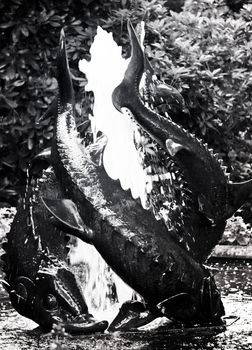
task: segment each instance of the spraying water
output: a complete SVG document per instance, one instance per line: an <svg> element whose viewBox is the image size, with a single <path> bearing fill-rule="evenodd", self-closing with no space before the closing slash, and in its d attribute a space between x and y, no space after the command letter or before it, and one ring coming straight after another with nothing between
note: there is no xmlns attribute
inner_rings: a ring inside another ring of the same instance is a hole
<svg viewBox="0 0 252 350"><path fill-rule="evenodd" d="M119 180L122 188L126 190L130 189L133 198L140 198L143 207L147 209L146 185L148 181L146 172L142 167L139 161L139 156L135 147L135 141L140 135L138 129L134 127L129 117L121 118L120 113L113 107L111 95L114 89L122 80L128 64L129 60L123 59L121 53L121 49L113 40L112 33L108 33L99 27L90 51L92 57L90 62L83 60L79 61L79 69L86 75L88 82L86 89L93 91L95 98L93 110L93 116L89 116L95 143L99 131L107 136L107 143L103 155L103 165L109 177L115 180ZM78 240L78 245L71 250L70 259L72 264L78 264L84 262L86 269L87 278L85 282L84 294L90 309L94 316L100 319L106 319L110 322L114 318L123 302L131 299L134 291L122 281L109 267L95 249L95 248Z"/></svg>
<svg viewBox="0 0 252 350"><path fill-rule="evenodd" d="M96 35L90 51L92 57L90 62L83 60L79 61L79 69L87 76L88 82L86 88L93 91L95 98L93 112L94 116L90 116L94 139L95 140L99 131L106 135L108 141L103 154L103 165L108 175L115 180L119 180L123 189L126 190L130 189L132 194L133 198L140 198L143 207L146 207L146 188L147 176L139 161L139 157L135 147L134 140L138 131L133 128L132 122L129 117L121 118L120 113L113 107L111 95L114 89L122 80L129 61L121 57L121 49L113 40L112 33L108 33L98 26Z"/></svg>
<svg viewBox="0 0 252 350"><path fill-rule="evenodd" d="M111 269L93 246L85 243L77 239L77 245L71 247L69 256L70 258L70 264L76 266L77 273L81 272L82 276L79 276L82 283L83 290L89 310L97 319L105 319L110 322L114 319L123 303L128 300L131 300L134 291L120 279Z"/></svg>

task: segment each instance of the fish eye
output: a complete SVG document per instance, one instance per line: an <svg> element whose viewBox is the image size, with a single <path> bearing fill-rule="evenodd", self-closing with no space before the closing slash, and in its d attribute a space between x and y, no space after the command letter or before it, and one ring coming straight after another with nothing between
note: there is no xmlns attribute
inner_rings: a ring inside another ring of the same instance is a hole
<svg viewBox="0 0 252 350"><path fill-rule="evenodd" d="M52 294L47 294L43 299L43 305L45 309L50 310L54 310L58 308L58 302L56 297Z"/></svg>

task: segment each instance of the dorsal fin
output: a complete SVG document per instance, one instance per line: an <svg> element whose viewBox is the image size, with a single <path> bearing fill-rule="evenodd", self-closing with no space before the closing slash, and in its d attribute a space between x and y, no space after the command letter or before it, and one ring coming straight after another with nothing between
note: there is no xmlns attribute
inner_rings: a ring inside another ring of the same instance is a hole
<svg viewBox="0 0 252 350"><path fill-rule="evenodd" d="M60 43L57 58L58 86L59 88L58 105L60 109L64 108L67 103L71 103L72 104L74 99L74 95L71 76L67 57L65 41L65 36L64 31L62 28L60 35ZM58 111L61 112L63 111Z"/></svg>

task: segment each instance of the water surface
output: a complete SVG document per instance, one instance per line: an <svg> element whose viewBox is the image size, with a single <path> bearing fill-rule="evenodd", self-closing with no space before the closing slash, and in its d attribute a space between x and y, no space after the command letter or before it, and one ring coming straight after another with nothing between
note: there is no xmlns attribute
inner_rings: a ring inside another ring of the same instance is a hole
<svg viewBox="0 0 252 350"><path fill-rule="evenodd" d="M1 298L0 321L0 350L16 349L94 349L140 349L195 350L248 350L252 349L252 263L248 261L220 261L211 262L211 266L217 268L216 281L222 291L223 301L226 312L225 320L227 329L215 327L192 329L171 330L167 329L149 332L136 332L120 334L120 333L70 337L62 337L56 334L42 335L33 331L37 324L17 314L8 303L8 298L1 289L0 293Z"/></svg>

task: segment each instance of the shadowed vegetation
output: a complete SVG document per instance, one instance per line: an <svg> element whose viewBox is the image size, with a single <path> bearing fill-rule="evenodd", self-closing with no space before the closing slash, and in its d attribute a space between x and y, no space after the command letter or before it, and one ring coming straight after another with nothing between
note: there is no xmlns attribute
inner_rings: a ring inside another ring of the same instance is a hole
<svg viewBox="0 0 252 350"><path fill-rule="evenodd" d="M127 19L130 18L134 25L143 19L146 23L146 48L152 64L161 78L178 89L184 97L188 112L174 111L176 120L205 140L215 151L220 153L232 176L232 180L244 180L252 176L252 149L250 124L252 107L251 90L251 62L252 5L244 5L237 14L226 6L226 1L205 0L200 2L191 0L186 1L184 10L179 12L182 2L177 2L178 8L174 8L174 1L120 0L113 1L91 0L61 1L43 0L33 1L11 0L0 4L1 19L0 24L1 41L0 68L0 200L15 204L25 182L25 172L32 157L50 144L53 134L53 120L52 113L42 122L38 123L39 119L51 104L57 93L55 62L60 29L64 27L67 39L67 47L76 96L76 110L80 131L86 118L92 107L92 95L85 92L86 79L78 70L78 59L90 58L89 49L98 25L113 33L117 43L123 46L123 55L129 55L129 46L126 28ZM251 215L251 210L247 207L246 214L248 219Z"/></svg>

